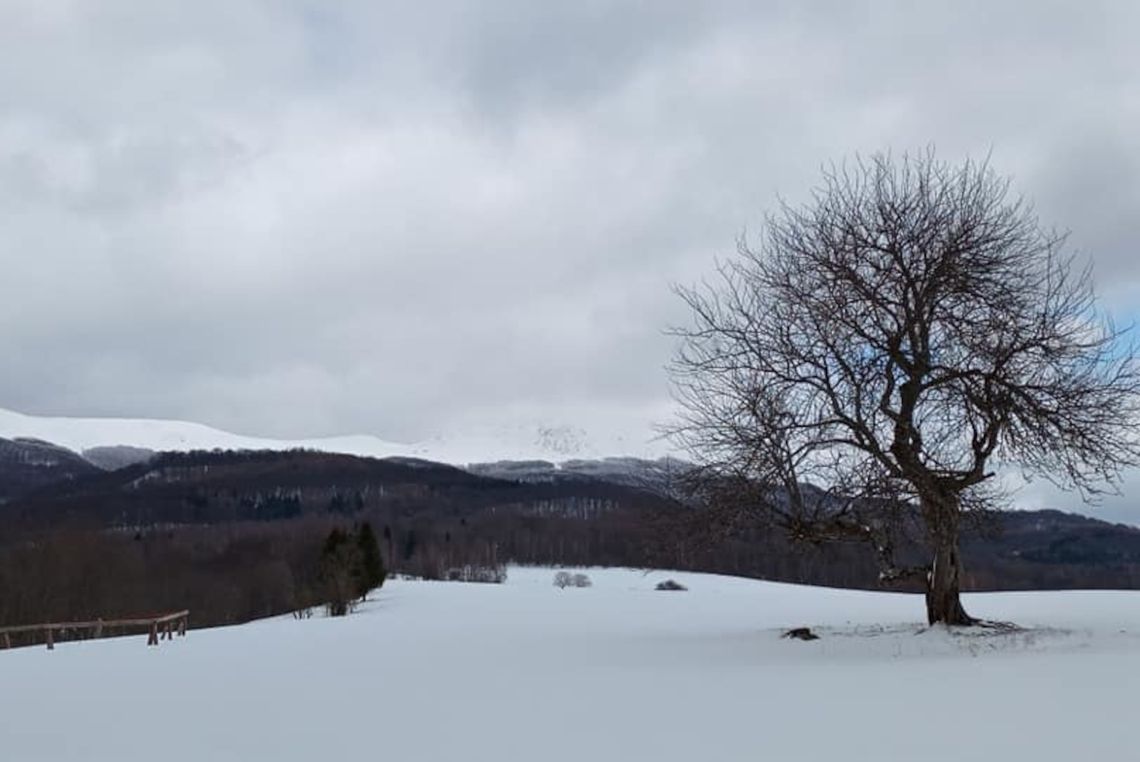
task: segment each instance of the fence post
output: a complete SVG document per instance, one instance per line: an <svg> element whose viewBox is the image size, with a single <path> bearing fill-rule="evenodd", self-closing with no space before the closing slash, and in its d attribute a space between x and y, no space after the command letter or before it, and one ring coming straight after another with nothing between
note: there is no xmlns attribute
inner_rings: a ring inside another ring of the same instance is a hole
<svg viewBox="0 0 1140 762"><path fill-rule="evenodd" d="M54 629L50 626L46 628L46 645L48 650L54 650Z"/></svg>

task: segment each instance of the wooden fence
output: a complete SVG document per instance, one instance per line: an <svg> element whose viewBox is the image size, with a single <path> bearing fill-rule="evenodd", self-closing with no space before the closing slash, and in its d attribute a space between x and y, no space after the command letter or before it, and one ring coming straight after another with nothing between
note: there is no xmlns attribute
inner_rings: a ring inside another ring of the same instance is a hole
<svg viewBox="0 0 1140 762"><path fill-rule="evenodd" d="M157 646L161 640L172 640L175 634L185 636L188 622L189 610L147 617L108 620L99 619L93 621L37 624L0 628L0 648L12 648L12 635L42 632L48 649L53 650L57 634L68 636L76 634L88 633L91 638L102 638L105 629L122 630L137 628L146 628L148 635L147 646Z"/></svg>

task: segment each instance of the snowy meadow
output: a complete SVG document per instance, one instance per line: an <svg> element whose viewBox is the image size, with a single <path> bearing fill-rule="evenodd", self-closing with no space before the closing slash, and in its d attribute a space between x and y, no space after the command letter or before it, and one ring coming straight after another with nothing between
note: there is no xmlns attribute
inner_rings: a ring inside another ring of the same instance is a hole
<svg viewBox="0 0 1140 762"><path fill-rule="evenodd" d="M920 624L921 599L915 596L812 588L708 575L591 569L592 588L554 588L551 569L513 568L504 586L393 580L348 618L297 620L287 617L198 632L151 649L141 637L60 644L53 653L37 647L0 653L0 746L5 760L144 760L158 755L167 760L290 760L384 758L406 760L794 760L1127 759L1134 749L1130 695L1140 662L1140 592L1003 593L967 596L970 609L982 616L1014 620L1025 629L1013 632L928 630ZM822 637L811 643L780 638L784 628L809 625ZM689 587L685 592L655 592L655 585L669 577Z"/></svg>

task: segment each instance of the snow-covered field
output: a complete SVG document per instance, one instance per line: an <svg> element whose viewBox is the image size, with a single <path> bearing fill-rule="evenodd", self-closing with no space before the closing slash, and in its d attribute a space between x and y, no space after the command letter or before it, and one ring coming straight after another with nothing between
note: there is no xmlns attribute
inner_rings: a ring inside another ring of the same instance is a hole
<svg viewBox="0 0 1140 762"><path fill-rule="evenodd" d="M595 585L587 589L556 589L549 569L513 569L505 586L394 580L348 619L277 619L190 634L152 649L139 637L0 652L0 759L13 762L40 760L431 760L703 761L710 760L1128 760L1140 758L1134 727L1140 663L1140 592L1084 592L971 595L965 603L973 615L1015 621L1028 629L1012 633L927 631L918 625L922 600L911 596L809 588L705 575L587 569ZM812 643L780 639L781 629L808 624L824 637ZM688 592L654 592L653 585L669 576L689 586Z"/></svg>

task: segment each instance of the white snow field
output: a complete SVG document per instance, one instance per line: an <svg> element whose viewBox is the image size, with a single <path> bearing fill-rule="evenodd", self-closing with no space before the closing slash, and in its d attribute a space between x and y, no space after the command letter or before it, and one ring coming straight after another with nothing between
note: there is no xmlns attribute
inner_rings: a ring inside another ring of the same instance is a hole
<svg viewBox="0 0 1140 762"><path fill-rule="evenodd" d="M0 652L0 759L10 762L45 760L271 760L528 761L885 760L1140 760L1135 698L1140 679L1140 594L1127 591L967 595L967 609L977 616L1016 620L1026 631L952 633L920 627L920 597L802 587L707 575L590 569L593 588L557 590L551 569L513 568L505 585L391 581L355 614L343 619L283 617L235 627L190 632L186 638L148 649L142 636ZM779 638L782 628L810 625L823 637L810 643ZM654 584L671 577L690 587L687 592L655 592Z"/></svg>

